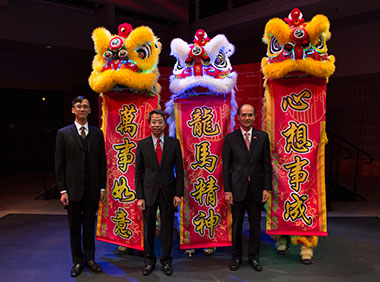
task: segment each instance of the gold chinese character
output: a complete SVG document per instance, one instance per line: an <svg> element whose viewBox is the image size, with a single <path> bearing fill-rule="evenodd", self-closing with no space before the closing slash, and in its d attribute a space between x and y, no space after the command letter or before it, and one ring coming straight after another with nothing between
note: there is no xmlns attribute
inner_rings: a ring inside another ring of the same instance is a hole
<svg viewBox="0 0 380 282"><path fill-rule="evenodd" d="M124 203L134 201L136 196L134 191L129 189L130 188L127 183L127 179L123 176L122 176L118 179L114 179L114 184L112 188L112 192L111 194L113 199L117 200Z"/></svg>
<svg viewBox="0 0 380 282"><path fill-rule="evenodd" d="M292 148L295 152L301 153L305 153L309 152L309 148L312 147L312 142L306 138L308 138L308 132L307 130L308 128L306 124L302 123L298 125L293 121L289 121L290 127L280 133L286 138L286 143L285 150L288 154Z"/></svg>
<svg viewBox="0 0 380 282"><path fill-rule="evenodd" d="M211 153L209 149L210 143L206 141L203 142L199 144L195 144L195 150L196 148L195 157L195 162L190 164L192 165L190 166L194 169L195 169L199 167L204 168L211 173L215 170L217 161L218 161L218 157L215 155L211 155Z"/></svg>
<svg viewBox="0 0 380 282"><path fill-rule="evenodd" d="M116 224L114 230L114 234L119 236L125 239L129 239L133 234L132 230L128 229L127 226L133 222L128 218L128 214L124 209L119 207L115 214L117 215L115 217L111 217L111 220Z"/></svg>
<svg viewBox="0 0 380 282"><path fill-rule="evenodd" d="M312 218L306 216L306 212L307 208L305 204L308 198L307 195L305 195L299 196L299 195L295 193L291 193L291 196L294 200L294 202L290 202L288 199L285 203L285 207L284 218L286 221L290 218L293 222L299 219L302 219L304 223L310 226L312 223Z"/></svg>
<svg viewBox="0 0 380 282"><path fill-rule="evenodd" d="M119 110L120 116L120 122L117 128L117 131L123 136L126 132L127 133L131 136L129 137L134 137L137 131L138 126L137 124L133 122L136 116L137 110L136 111L136 106L133 104L129 105L123 105L123 109Z"/></svg>
<svg viewBox="0 0 380 282"><path fill-rule="evenodd" d="M117 155L117 159L118 169L122 171L124 173L127 171L128 165L133 163L135 156L131 151L131 150L137 146L134 142L128 140L128 138L124 138L124 143L120 144L116 144L112 147L117 151L118 151Z"/></svg>
<svg viewBox="0 0 380 282"><path fill-rule="evenodd" d="M299 94L295 94L293 93L288 96L283 97L283 100L281 105L282 109L285 112L287 110L288 106L292 109L298 111L303 111L309 108L309 104L302 99L306 98L304 99L309 99L312 97L312 93L307 89L303 89Z"/></svg>
<svg viewBox="0 0 380 282"><path fill-rule="evenodd" d="M208 181L207 179L206 183L204 178L199 178L197 183L194 184L194 189L190 194L202 207L203 203L203 196L205 195L206 201L205 199L206 205L207 206L211 206L215 207L216 205L216 192L219 188L220 187L216 185L216 180L213 176L209 176Z"/></svg>
<svg viewBox="0 0 380 282"><path fill-rule="evenodd" d="M203 108L195 108L191 114L192 120L191 120L187 122L188 126L193 128L192 130L193 136L196 136L201 137L202 135L209 136L214 136L219 134L220 133L220 129L218 123L215 123L215 125L213 129L212 118L213 120L214 116L212 113L212 109L205 107L201 107Z"/></svg>
<svg viewBox="0 0 380 282"><path fill-rule="evenodd" d="M195 232L199 233L202 236L204 236L205 229L209 229L209 237L212 238L214 237L215 228L219 222L220 220L220 215L215 213L213 209L209 209L209 214L208 218L206 212L200 210L197 216L193 218L193 223L195 227Z"/></svg>
<svg viewBox="0 0 380 282"><path fill-rule="evenodd" d="M306 181L308 177L308 172L302 168L309 164L309 161L306 159L302 159L302 161L300 156L295 156L294 158L294 162L283 165L284 168L289 171L288 175L289 179L290 188L297 192L300 190L300 185Z"/></svg>

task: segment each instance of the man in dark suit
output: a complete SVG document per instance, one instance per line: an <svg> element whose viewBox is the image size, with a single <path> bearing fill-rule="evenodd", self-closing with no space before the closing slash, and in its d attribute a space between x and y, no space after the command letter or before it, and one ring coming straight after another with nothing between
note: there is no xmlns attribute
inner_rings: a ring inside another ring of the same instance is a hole
<svg viewBox="0 0 380 282"><path fill-rule="evenodd" d="M106 180L106 159L103 133L100 129L89 125L87 121L88 116L91 112L89 101L86 97L78 96L72 102L72 112L75 116L74 124L70 125L59 130L57 134L56 145L55 164L56 176L59 189L61 193L61 201L68 211L68 215L70 232L70 240L73 265L71 272L71 277L76 277L82 272L84 264L95 272L102 272L102 268L94 261L95 245L95 231L96 213L98 208L99 200L103 201L105 196ZM83 251L82 248L82 241L81 228L83 225Z"/></svg>
<svg viewBox="0 0 380 282"><path fill-rule="evenodd" d="M171 254L174 216L175 210L180 204L184 188L182 156L179 141L163 134L166 122L164 113L160 110L154 110L149 113L148 119L152 134L148 137L138 142L136 154L135 183L138 206L143 214L144 236L144 258L145 266L143 272L145 276L150 274L154 269L156 261L156 257L154 251L154 241L156 225L156 214L158 206L160 211L161 227L162 256L160 261L163 266L164 273L167 275L172 275L172 259Z"/></svg>
<svg viewBox="0 0 380 282"><path fill-rule="evenodd" d="M223 149L223 178L225 197L226 201L232 206L232 259L229 266L232 271L238 270L242 260L242 227L245 211L247 211L250 227L248 249L248 261L254 270L258 271L262 271L262 266L259 262L260 228L261 210L261 203L267 201L269 195L268 191L272 190L272 172L269 139L267 133L252 128L255 117L255 111L252 105L244 104L239 107L237 117L240 123L241 128L227 135L224 142Z"/></svg>

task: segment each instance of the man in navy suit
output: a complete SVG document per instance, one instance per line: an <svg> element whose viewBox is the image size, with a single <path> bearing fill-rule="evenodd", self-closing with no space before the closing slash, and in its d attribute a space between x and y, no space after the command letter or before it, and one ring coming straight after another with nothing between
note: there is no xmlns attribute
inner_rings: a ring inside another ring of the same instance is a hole
<svg viewBox="0 0 380 282"><path fill-rule="evenodd" d="M95 231L96 213L98 208L99 200L103 201L105 196L106 180L106 159L103 133L100 129L88 124L88 116L91 112L89 100L83 96L78 96L72 102L72 112L75 116L74 124L70 125L59 130L57 134L55 160L55 168L58 187L61 193L61 201L68 211L68 215L70 232L70 240L73 266L71 270L71 276L76 277L82 272L84 264L95 272L102 272L102 268L94 261L95 247ZM83 225L83 250L82 247L82 240L81 229Z"/></svg>
<svg viewBox="0 0 380 282"><path fill-rule="evenodd" d="M160 211L161 227L162 256L160 260L165 274L172 275L172 259L171 255L174 215L176 208L180 205L184 190L183 168L181 148L178 140L162 134L166 124L165 115L161 110L154 110L147 115L152 135L138 142L136 153L135 182L136 192L136 196L138 200L138 206L143 214L144 236L144 265L143 275L148 275L153 271L156 261L156 257L154 251L154 241L156 226L156 215L158 206Z"/></svg>
<svg viewBox="0 0 380 282"><path fill-rule="evenodd" d="M237 130L227 135L224 142L223 149L223 178L225 197L226 201L232 206L232 258L229 266L230 270L234 271L238 270L242 260L242 227L245 211L247 211L250 227L248 249L248 261L254 270L258 271L262 271L262 266L259 262L260 228L261 210L261 203L267 201L269 195L268 191L272 191L272 172L269 139L267 133L253 128L252 125L255 119L255 112L254 107L248 104L244 104L239 107L237 117L240 123L241 127Z"/></svg>

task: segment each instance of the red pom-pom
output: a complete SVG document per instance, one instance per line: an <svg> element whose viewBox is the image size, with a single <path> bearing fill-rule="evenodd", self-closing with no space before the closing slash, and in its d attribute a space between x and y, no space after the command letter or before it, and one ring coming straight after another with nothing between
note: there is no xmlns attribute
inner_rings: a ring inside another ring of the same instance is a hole
<svg viewBox="0 0 380 282"><path fill-rule="evenodd" d="M131 25L127 23L124 23L118 26L118 35L123 37L126 38L128 37L130 33L133 29Z"/></svg>

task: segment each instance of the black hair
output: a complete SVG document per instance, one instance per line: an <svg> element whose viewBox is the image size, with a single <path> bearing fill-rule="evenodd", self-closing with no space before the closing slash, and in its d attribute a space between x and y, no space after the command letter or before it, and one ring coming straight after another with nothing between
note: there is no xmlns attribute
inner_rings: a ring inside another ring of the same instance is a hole
<svg viewBox="0 0 380 282"><path fill-rule="evenodd" d="M73 108L75 104L78 103L82 103L83 100L86 99L89 101L89 99L85 96L79 96L75 97L72 101L72 106Z"/></svg>
<svg viewBox="0 0 380 282"><path fill-rule="evenodd" d="M153 110L149 113L148 118L148 122L150 123L152 115L154 114L158 114L162 116L164 120L164 122L166 122L166 118L165 114L162 110L156 109L154 110Z"/></svg>

